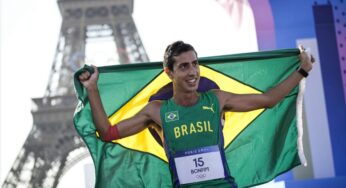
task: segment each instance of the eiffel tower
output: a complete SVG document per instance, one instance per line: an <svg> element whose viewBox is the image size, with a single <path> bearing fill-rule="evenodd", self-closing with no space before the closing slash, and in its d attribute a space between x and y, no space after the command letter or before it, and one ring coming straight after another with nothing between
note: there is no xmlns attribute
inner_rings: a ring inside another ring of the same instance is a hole
<svg viewBox="0 0 346 188"><path fill-rule="evenodd" d="M89 156L87 149L80 137L77 134L73 126L73 112L77 102L74 92L73 81L73 73L84 64L86 55L85 53L88 40L97 39L110 39L112 43L116 45L118 60L120 64L143 62L149 61L132 17L134 2L133 0L58 0L58 4L62 18L62 24L54 58L48 83L44 97L33 99L34 106L32 110L33 120L34 121L32 129L4 182L2 187L7 188L14 187L43 188L57 187L59 181L66 171L81 160Z"/></svg>

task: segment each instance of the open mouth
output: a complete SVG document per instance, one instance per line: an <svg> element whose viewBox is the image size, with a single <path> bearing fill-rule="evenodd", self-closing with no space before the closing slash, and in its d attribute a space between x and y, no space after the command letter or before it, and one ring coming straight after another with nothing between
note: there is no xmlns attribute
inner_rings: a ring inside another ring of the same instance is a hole
<svg viewBox="0 0 346 188"><path fill-rule="evenodd" d="M186 80L187 84L190 86L196 86L198 81L198 79L196 78L192 78L194 79L190 79Z"/></svg>
<svg viewBox="0 0 346 188"><path fill-rule="evenodd" d="M187 80L188 83L193 84L197 82L197 79L195 78L193 79L191 79Z"/></svg>

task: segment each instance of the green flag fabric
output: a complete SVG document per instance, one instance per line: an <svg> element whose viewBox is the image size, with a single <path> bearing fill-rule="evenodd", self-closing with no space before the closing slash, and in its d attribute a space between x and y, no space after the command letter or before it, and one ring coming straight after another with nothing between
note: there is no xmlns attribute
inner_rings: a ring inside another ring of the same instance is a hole
<svg viewBox="0 0 346 188"><path fill-rule="evenodd" d="M300 85L293 89L282 101L272 108L239 113L227 112L223 123L224 145L227 162L231 173L239 187L246 187L267 182L298 165L305 162L302 145L302 134L301 115L303 86L302 81ZM107 143L99 139L92 118L90 106L86 92L77 78L81 71L86 69L81 69L75 75L75 88L79 102L74 115L74 124L77 131L83 139L89 150L95 166L96 182L94 186L100 188L127 187L148 187L152 188L167 187L172 187L171 177L165 153L162 144L162 134L152 126L135 135ZM208 81L199 84L208 84L212 83L223 90L235 93L263 93L276 85L283 80L299 67L299 49L287 49L273 51L248 53L204 58L199 59L201 74L201 78ZM99 67L99 78L98 85L102 102L110 121L113 125L134 115L150 101L159 99L163 100L167 99L168 93L160 94L161 88L170 86L170 80L162 69L162 63L158 62Z"/></svg>

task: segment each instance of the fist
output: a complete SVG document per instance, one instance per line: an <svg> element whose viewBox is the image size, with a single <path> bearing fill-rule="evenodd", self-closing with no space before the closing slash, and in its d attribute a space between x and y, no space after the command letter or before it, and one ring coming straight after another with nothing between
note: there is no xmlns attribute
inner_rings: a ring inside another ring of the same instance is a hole
<svg viewBox="0 0 346 188"><path fill-rule="evenodd" d="M300 67L306 71L307 72L308 72L312 69L312 65L315 61L314 57L310 54L308 54L303 46L299 46L300 52L299 58L301 63L301 66Z"/></svg>
<svg viewBox="0 0 346 188"><path fill-rule="evenodd" d="M85 87L88 89L95 87L97 87L97 82L99 74L97 67L93 65L91 65L94 70L94 73L91 74L89 71L85 71L81 74L79 75L79 79L80 81L83 85Z"/></svg>

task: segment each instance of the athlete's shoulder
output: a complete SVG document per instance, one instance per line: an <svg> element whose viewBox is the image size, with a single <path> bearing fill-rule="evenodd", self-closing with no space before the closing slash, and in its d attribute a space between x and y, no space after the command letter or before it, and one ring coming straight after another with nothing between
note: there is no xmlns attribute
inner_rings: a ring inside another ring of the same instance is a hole
<svg viewBox="0 0 346 188"><path fill-rule="evenodd" d="M158 124L160 124L161 123L160 118L160 112L161 104L162 102L158 100L153 100L155 101L148 102L143 109L138 112L138 115L143 115L147 117L149 121L150 119Z"/></svg>
<svg viewBox="0 0 346 188"><path fill-rule="evenodd" d="M163 102L162 100L154 100L149 102L148 102L147 106L151 108L160 108Z"/></svg>
<svg viewBox="0 0 346 188"><path fill-rule="evenodd" d="M213 95L217 97L218 99L219 95L222 95L223 92L225 92L219 89L212 89L208 91L207 90L206 94L211 95Z"/></svg>
<svg viewBox="0 0 346 188"><path fill-rule="evenodd" d="M219 89L212 89L214 90L210 90L210 92L211 94L209 95L214 95L213 98L218 101L220 107L222 108L223 104L224 104L225 100L227 97L227 92L224 91Z"/></svg>
<svg viewBox="0 0 346 188"><path fill-rule="evenodd" d="M209 92L211 92L219 98L222 98L228 95L232 94L232 93L218 89L214 89Z"/></svg>
<svg viewBox="0 0 346 188"><path fill-rule="evenodd" d="M144 111L145 113L150 114L155 116L160 114L160 110L163 103L163 101L159 100L155 100L148 102L149 103L145 106Z"/></svg>

